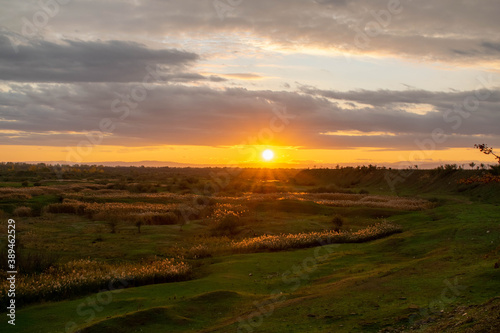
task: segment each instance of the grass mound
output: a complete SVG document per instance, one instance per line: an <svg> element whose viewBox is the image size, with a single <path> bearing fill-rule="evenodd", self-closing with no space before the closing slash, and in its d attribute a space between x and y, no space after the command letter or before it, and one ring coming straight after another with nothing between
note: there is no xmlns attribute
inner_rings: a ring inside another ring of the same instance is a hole
<svg viewBox="0 0 500 333"><path fill-rule="evenodd" d="M196 327L202 329L203 321L209 318L213 320L215 313L219 316L223 313L229 313L234 310L233 306L245 299L245 296L233 291L220 290L205 293L178 301L175 305L169 306L153 307L124 314L125 315L115 316L95 323L80 330L81 333L110 332L116 331L123 332L132 332L154 330L165 332L177 331L181 327L185 328L189 326Z"/></svg>
<svg viewBox="0 0 500 333"><path fill-rule="evenodd" d="M168 307L157 307L131 313L110 318L97 323L82 329L78 331L82 333L107 332L136 332L143 326L147 324L155 323L159 325L184 325L190 321L189 319L178 315Z"/></svg>

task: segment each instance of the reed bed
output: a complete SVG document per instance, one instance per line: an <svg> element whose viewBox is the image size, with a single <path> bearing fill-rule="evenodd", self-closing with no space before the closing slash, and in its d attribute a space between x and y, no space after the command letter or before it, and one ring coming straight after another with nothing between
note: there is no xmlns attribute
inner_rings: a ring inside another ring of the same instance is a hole
<svg viewBox="0 0 500 333"><path fill-rule="evenodd" d="M405 210L422 210L432 207L432 203L424 199L390 196L360 194L338 193L317 193L295 192L287 193L274 193L264 194L246 193L240 196L214 196L210 198L214 201L238 204L252 202L258 202L286 200L311 201L320 204L339 207L357 207L361 206L379 208L391 208ZM121 200L125 199L136 200L157 200L164 203L173 202L196 202L197 195L189 194L161 193L138 193L136 194L125 191L121 191L109 193L97 193L97 190L92 192L73 193L66 195L66 198L90 202L94 200Z"/></svg>
<svg viewBox="0 0 500 333"><path fill-rule="evenodd" d="M104 212L111 214L116 213L121 215L126 214L137 214L149 212L150 213L163 213L172 211L179 207L179 204L158 204L138 202L139 203L127 203L111 202L107 203L85 202L68 199L66 199L61 203L48 205L46 210L50 213L68 213L73 214L93 216L99 213Z"/></svg>
<svg viewBox="0 0 500 333"><path fill-rule="evenodd" d="M172 259L156 259L146 263L130 263L115 265L84 259L69 262L59 267L52 267L44 273L30 276L18 275L16 279L16 306L40 301L59 300L75 296L113 289L185 280L189 278L191 273L191 267L185 262ZM9 284L6 279L2 279L2 284L0 288L0 298L2 306L6 306L9 299L8 297Z"/></svg>
<svg viewBox="0 0 500 333"><path fill-rule="evenodd" d="M340 243L360 243L381 238L397 233L402 232L401 226L385 221L357 231L340 231L328 230L324 231L293 234L267 235L241 240L231 240L228 238L209 238L204 242L188 249L185 253L186 257L194 259L208 257L218 254L233 253L249 253L269 251L281 251L291 249L305 248L329 244Z"/></svg>
<svg viewBox="0 0 500 333"><path fill-rule="evenodd" d="M426 200L415 198L411 198L392 196L372 195L337 193L310 193L297 192L293 193L252 194L250 194L240 197L225 197L224 199L230 202L240 202L245 201L249 202L256 201L298 200L299 201L311 201L323 205L338 207L358 207L389 208L403 210L421 210L430 208L434 205Z"/></svg>
<svg viewBox="0 0 500 333"><path fill-rule="evenodd" d="M388 208L403 210L411 210L409 211L421 210L430 208L434 205L426 200L413 198L409 198L385 196L367 196L356 200L332 200L322 199L313 201L316 203L324 205L338 207L357 207Z"/></svg>
<svg viewBox="0 0 500 333"><path fill-rule="evenodd" d="M128 191L124 190L102 190L100 191L84 191L80 193L72 193L65 196L66 198L71 199L86 201L94 199L114 200L122 200L126 199L133 200L144 200L175 201L183 201L192 200L198 195L192 194L180 194L167 192L159 193L132 193Z"/></svg>

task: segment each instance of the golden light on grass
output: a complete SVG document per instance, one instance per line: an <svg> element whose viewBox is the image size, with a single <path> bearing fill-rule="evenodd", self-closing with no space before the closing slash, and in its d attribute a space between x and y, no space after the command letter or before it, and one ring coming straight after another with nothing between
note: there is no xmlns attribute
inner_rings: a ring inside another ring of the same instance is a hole
<svg viewBox="0 0 500 333"><path fill-rule="evenodd" d="M272 150L268 149L267 149L262 152L262 157L265 161L269 161L273 160L274 156L274 152Z"/></svg>

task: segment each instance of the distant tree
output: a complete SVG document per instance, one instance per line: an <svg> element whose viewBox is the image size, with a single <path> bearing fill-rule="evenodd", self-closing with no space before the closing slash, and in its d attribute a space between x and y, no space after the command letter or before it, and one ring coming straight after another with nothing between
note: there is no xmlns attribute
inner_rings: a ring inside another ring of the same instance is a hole
<svg viewBox="0 0 500 333"><path fill-rule="evenodd" d="M135 222L135 225L138 229L138 233L141 233L141 227L144 223L144 221L143 220L139 218L139 220L138 218Z"/></svg>
<svg viewBox="0 0 500 333"><path fill-rule="evenodd" d="M473 168L477 165L473 162L472 162L470 164L469 162L469 166L472 168L470 169L475 169Z"/></svg>
<svg viewBox="0 0 500 333"><path fill-rule="evenodd" d="M118 220L113 218L114 219L112 219L108 221L107 222L107 223L110 228L110 233L115 234L116 232L116 231L118 224Z"/></svg>
<svg viewBox="0 0 500 333"><path fill-rule="evenodd" d="M334 231L339 232L340 232L342 225L343 227L344 221L341 215L335 215L332 220L332 223L334 227Z"/></svg>

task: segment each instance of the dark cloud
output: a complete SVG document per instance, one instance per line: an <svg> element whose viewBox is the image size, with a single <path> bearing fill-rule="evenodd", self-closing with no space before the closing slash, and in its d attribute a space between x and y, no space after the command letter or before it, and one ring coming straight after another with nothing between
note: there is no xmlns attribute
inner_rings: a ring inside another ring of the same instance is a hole
<svg viewBox="0 0 500 333"><path fill-rule="evenodd" d="M486 137L491 145L500 145L498 127L500 120L500 91L495 87L472 113L455 108L472 96L489 93L478 84L480 90L444 92L409 89L404 91L384 90L333 91L302 86L297 92L210 88L208 83L219 83L233 79L260 79L260 75L242 72L252 68L236 69L236 74L207 76L192 70L204 55L218 50L220 35L244 44L269 45L270 49L305 50L312 48L336 49L348 53L400 57L420 62L441 62L497 70L500 39L498 32L499 1L403 0L397 13L389 13L388 0L260 0L235 2L227 12L219 13L212 0L156 1L72 1L58 10L44 25L37 28L37 37L21 36L28 22L33 21L34 14L41 11L40 2L16 2L0 0L3 18L0 36L0 144L12 144L70 146L86 140L86 131L98 130L102 119L111 119L117 128L108 131L102 144L134 146L176 144L207 145L230 145L259 140L259 135L268 129L276 111L284 109L294 117L284 130L273 134L275 142L312 148L381 147L388 149L418 149L415 141L429 139L433 131L440 128L448 135L447 140L435 148L468 147ZM151 68L161 85L141 86ZM425 105L433 110L425 114L413 113L412 108ZM183 51L186 38L195 52ZM349 131L363 132L367 135L349 135ZM185 83L207 84L207 86L189 86ZM170 42L178 49L163 47ZM224 49L222 55L233 54Z"/></svg>
<svg viewBox="0 0 500 333"><path fill-rule="evenodd" d="M499 43L484 42L480 44L485 48L486 48L491 51L493 51L500 52L500 43Z"/></svg>
<svg viewBox="0 0 500 333"><path fill-rule="evenodd" d="M441 0L399 1L400 6L388 7L395 1L381 0L262 0L244 1L226 5L221 13L211 0L157 1L75 1L60 7L59 13L50 19L50 32L72 34L76 31L91 35L114 36L127 36L138 41L145 37L160 39L171 37L209 37L219 33L245 32L288 47L305 47L312 46L337 49L355 53L380 53L421 60L450 62L469 65L471 61L496 62L500 38L498 32L498 14L500 10L500 2L491 0L471 1ZM22 6L7 0L2 0L1 5L8 25L20 33L23 27L23 17L30 21L40 7L37 3ZM41 27L39 33L45 33L47 29Z"/></svg>
<svg viewBox="0 0 500 333"><path fill-rule="evenodd" d="M68 4L60 7L56 15L50 16L47 25L36 29L39 34L50 33L54 34L102 36L127 36L127 39L141 40L146 36L151 39L162 39L166 37L209 37L219 33L249 32L253 35L286 46L316 46L358 53L382 53L430 61L441 61L468 64L472 61L496 61L500 39L498 32L498 14L500 10L500 2L492 0L472 1L440 0L401 1L377 0L259 0L236 2L225 6L223 11L217 9L212 0L154 1L123 1L119 0L101 1L97 0L81 1L74 0ZM20 33L41 9L39 2L27 3L0 0L4 25ZM400 3L395 10L390 10L389 3Z"/></svg>
<svg viewBox="0 0 500 333"><path fill-rule="evenodd" d="M346 4L348 0L314 0L314 2L315 2L322 5L327 5L342 6L346 5Z"/></svg>
<svg viewBox="0 0 500 333"><path fill-rule="evenodd" d="M418 149L415 140L428 140L435 129L440 128L447 134L447 139L435 148L469 147L486 136L491 144L500 142L497 123L500 123L500 91L492 91L488 99L466 117L454 111L453 105L462 101L468 96L474 96L474 91L454 93L434 93L423 91L362 91L341 93L320 91L303 93L262 91L253 91L242 89L217 90L206 87L189 87L177 85L165 85L146 90L147 94L143 101L128 100L129 104L121 100L122 96L130 95L138 85L110 83L41 85L36 88L29 85L15 85L11 91L0 94L0 127L3 131L1 140L3 144L19 144L71 146L86 139L85 132L97 130L102 119L110 118L116 126L104 139L102 144L130 146L161 145L234 145L246 142L262 143L269 138L269 131L272 127L271 120L282 110L292 117L284 129L273 133L273 141L310 148L382 147L394 149ZM423 115L410 112L397 103L423 103L434 106L436 111ZM353 131L364 132L366 136L345 134L341 135L327 135L338 132ZM332 98L349 100L351 104L347 109ZM351 107L357 103L367 104L371 107ZM460 118L460 126L456 122L451 116Z"/></svg>
<svg viewBox="0 0 500 333"><path fill-rule="evenodd" d="M478 87L477 91L472 91L440 92L420 90L405 90L401 91L383 90L374 90L372 91L362 90L342 92L342 91L323 90L304 86L299 89L301 92L312 95L342 100L354 101L360 103L381 107L396 103L429 104L433 105L439 108L451 107L456 104L464 101L467 97L477 95L489 97L483 103L500 103L500 96L497 90L491 91L488 89L495 89L493 84L497 82L485 80L477 81ZM481 82L493 85L487 87L481 84Z"/></svg>
<svg viewBox="0 0 500 333"><path fill-rule="evenodd" d="M142 81L148 73L147 67L156 67L161 66L165 76L170 79L185 80L199 80L204 78L196 74L182 74L178 76L171 73L177 71L199 59L198 54L172 49L165 49L155 50L134 42L114 41L101 41L91 42L70 40L66 39L58 43L32 39L26 44L18 45L18 52L15 52L11 46L11 41L4 35L0 35L0 79L12 81L29 82L133 82Z"/></svg>

